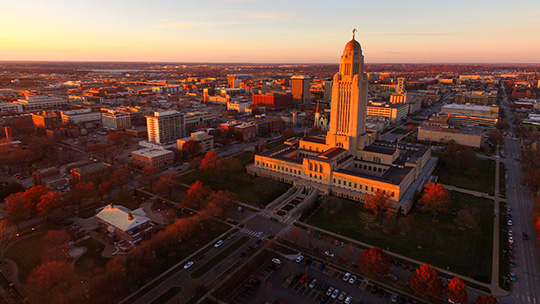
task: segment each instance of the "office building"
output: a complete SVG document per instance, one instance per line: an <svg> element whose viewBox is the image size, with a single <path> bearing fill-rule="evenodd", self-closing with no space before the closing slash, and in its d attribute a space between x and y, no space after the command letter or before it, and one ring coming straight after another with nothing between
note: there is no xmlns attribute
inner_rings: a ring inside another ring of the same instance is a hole
<svg viewBox="0 0 540 304"><path fill-rule="evenodd" d="M162 168L169 165L173 164L174 160L174 153L171 151L163 149L151 148L137 150L131 152L132 159L132 163L137 166L141 167L145 167L150 166L157 168Z"/></svg>
<svg viewBox="0 0 540 304"><path fill-rule="evenodd" d="M184 144L190 141L195 141L199 143L201 147L201 153L205 153L209 151L214 149L214 137L203 131L197 131L199 132L195 132L191 133L190 137L187 137L180 139L177 140L178 150L183 150L183 148Z"/></svg>
<svg viewBox="0 0 540 304"><path fill-rule="evenodd" d="M298 75L291 77L291 91L293 98L294 103L297 104L308 102L310 99L310 95L311 77L307 76Z"/></svg>
<svg viewBox="0 0 540 304"><path fill-rule="evenodd" d="M102 121L103 127L113 130L120 130L125 129L131 127L131 119L129 113L120 112L116 110L109 110L102 114Z"/></svg>

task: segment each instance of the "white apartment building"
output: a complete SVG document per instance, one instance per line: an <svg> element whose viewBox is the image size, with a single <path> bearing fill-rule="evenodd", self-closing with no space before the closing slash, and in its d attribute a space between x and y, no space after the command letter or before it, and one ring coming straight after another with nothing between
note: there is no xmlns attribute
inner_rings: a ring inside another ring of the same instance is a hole
<svg viewBox="0 0 540 304"><path fill-rule="evenodd" d="M147 124L148 140L150 143L154 143L162 145L177 141L177 139L185 137L184 115L176 111L172 110L171 111L155 112L153 116L146 116Z"/></svg>
<svg viewBox="0 0 540 304"><path fill-rule="evenodd" d="M61 114L62 122L66 122L70 121L76 124L95 122L101 121L101 113L99 112L94 112L90 109L81 109L79 110L78 110L61 111Z"/></svg>
<svg viewBox="0 0 540 304"><path fill-rule="evenodd" d="M28 96L24 99L19 99L13 103L23 106L22 107L23 112L44 111L42 110L57 109L63 106L68 104L67 100L62 99L57 97L49 96Z"/></svg>
<svg viewBox="0 0 540 304"><path fill-rule="evenodd" d="M102 113L102 121L103 127L108 128L114 130L119 130L131 127L131 118L129 113L121 112L114 110L109 110L105 113Z"/></svg>

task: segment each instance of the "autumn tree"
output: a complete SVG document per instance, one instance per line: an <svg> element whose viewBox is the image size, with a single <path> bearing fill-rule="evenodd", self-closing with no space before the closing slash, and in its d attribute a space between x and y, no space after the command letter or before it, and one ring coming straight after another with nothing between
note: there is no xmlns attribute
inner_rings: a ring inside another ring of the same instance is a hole
<svg viewBox="0 0 540 304"><path fill-rule="evenodd" d="M36 207L38 212L38 216L50 215L56 210L63 206L63 198L61 192L55 192L49 191L41 196L39 202Z"/></svg>
<svg viewBox="0 0 540 304"><path fill-rule="evenodd" d="M429 295L435 298L439 298L443 290L443 286L437 270L430 265L424 264L419 267L409 278L409 285L412 290L421 295Z"/></svg>
<svg viewBox="0 0 540 304"><path fill-rule="evenodd" d="M504 121L498 121L495 125L496 128L500 130L505 130L509 129L509 125L508 122Z"/></svg>
<svg viewBox="0 0 540 304"><path fill-rule="evenodd" d="M448 212L451 201L450 196L448 190L441 185L431 182L425 186L424 192L419 202L421 210L431 212L433 216L433 221L436 221L436 216L440 213Z"/></svg>
<svg viewBox="0 0 540 304"><path fill-rule="evenodd" d="M227 190L221 191L223 190L220 190L216 192L213 192L209 195L207 199L209 204L211 203L220 208L223 210L232 210L234 206L234 202L236 199L236 194L233 193Z"/></svg>
<svg viewBox="0 0 540 304"><path fill-rule="evenodd" d="M287 128L289 129L284 130L281 135L281 139L283 140L287 140L288 139L294 137L294 130L291 128Z"/></svg>
<svg viewBox="0 0 540 304"><path fill-rule="evenodd" d="M155 167L150 165L143 168L143 173L141 177L141 184L145 185L145 186L149 187L149 190L152 191L155 182L158 174L159 173L159 169Z"/></svg>
<svg viewBox="0 0 540 304"><path fill-rule="evenodd" d="M201 209L204 202L206 202L206 198L209 196L212 191L211 188L205 185L201 181L197 181L192 184L185 197L182 203L185 206L190 208Z"/></svg>
<svg viewBox="0 0 540 304"><path fill-rule="evenodd" d="M72 247L70 243L71 239L70 235L64 230L50 230L44 237L44 247L43 251L42 260L44 263L52 261L68 261L68 254Z"/></svg>
<svg viewBox="0 0 540 304"><path fill-rule="evenodd" d="M107 136L107 140L114 143L117 146L124 143L125 139L125 132L123 131L118 131L110 133Z"/></svg>
<svg viewBox="0 0 540 304"><path fill-rule="evenodd" d="M467 304L467 291L465 283L460 279L458 277L454 277L447 286L446 290L446 294L447 298L457 304Z"/></svg>
<svg viewBox="0 0 540 304"><path fill-rule="evenodd" d="M88 199L94 197L96 194L96 190L93 183L91 182L80 182L71 187L71 188L70 192L71 196L75 199L78 205L81 206L81 204L84 199Z"/></svg>
<svg viewBox="0 0 540 304"><path fill-rule="evenodd" d="M476 300L474 303L475 304L497 304L499 303L497 299L492 295L480 295Z"/></svg>
<svg viewBox="0 0 540 304"><path fill-rule="evenodd" d="M365 200L364 207L369 210L370 210L378 217L379 221L379 225L381 226L385 211L389 209L391 205L390 198L389 194L379 190L376 190L375 194L369 194L365 196Z"/></svg>
<svg viewBox="0 0 540 304"><path fill-rule="evenodd" d="M390 258L387 253L380 248L376 247L372 247L363 251L360 258L359 265L360 269L366 274L370 276L380 277L384 275L387 275L391 266Z"/></svg>
<svg viewBox="0 0 540 304"><path fill-rule="evenodd" d="M33 269L29 275L27 283L28 289L28 298L31 303L42 303L45 298L47 303L73 303L77 297L82 295L82 290L76 287L81 285L80 279L76 274L74 270L74 264L70 262L60 261L52 261L40 265Z"/></svg>
<svg viewBox="0 0 540 304"><path fill-rule="evenodd" d="M202 148L201 144L197 141L193 140L189 140L183 144L182 149L188 156L192 158L201 153L202 149Z"/></svg>
<svg viewBox="0 0 540 304"><path fill-rule="evenodd" d="M129 173L127 168L121 168L112 172L110 179L110 181L116 185L120 186L123 190L123 186L128 182L128 175Z"/></svg>
<svg viewBox="0 0 540 304"><path fill-rule="evenodd" d="M497 145L501 146L504 145L504 138L503 134L499 131L498 130L494 130L490 132L488 136L488 141L492 143L493 145Z"/></svg>
<svg viewBox="0 0 540 304"><path fill-rule="evenodd" d="M8 216L10 220L17 224L22 220L30 217L30 213L26 205L26 200L24 196L24 192L18 192L20 193L15 193L8 196L5 200L6 203Z"/></svg>
<svg viewBox="0 0 540 304"><path fill-rule="evenodd" d="M100 184L99 188L99 192L101 199L102 201L105 195L110 195L114 187L113 181L109 180L105 180Z"/></svg>
<svg viewBox="0 0 540 304"><path fill-rule="evenodd" d="M178 174L177 172L169 172L164 174L163 174L156 183L154 189L156 193L166 194L170 196L175 187L177 186Z"/></svg>
<svg viewBox="0 0 540 304"><path fill-rule="evenodd" d="M454 222L460 230L473 229L477 227L478 223L477 219L479 214L479 210L475 207L465 206L465 207L458 211L457 214L456 219L455 217Z"/></svg>
<svg viewBox="0 0 540 304"><path fill-rule="evenodd" d="M199 168L205 170L211 169L215 169L219 168L221 162L221 158L218 155L216 150L212 150L207 152L202 160L200 165Z"/></svg>

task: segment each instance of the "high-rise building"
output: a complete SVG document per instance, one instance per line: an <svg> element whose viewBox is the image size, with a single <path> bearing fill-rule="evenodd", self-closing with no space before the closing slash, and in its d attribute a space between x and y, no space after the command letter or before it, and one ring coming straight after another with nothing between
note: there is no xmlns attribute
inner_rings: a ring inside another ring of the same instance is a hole
<svg viewBox="0 0 540 304"><path fill-rule="evenodd" d="M331 117L329 131L326 138L326 144L331 146L340 147L351 151L362 150L367 145L366 140L366 132L365 128L367 101L368 79L364 72L364 57L359 43L353 39L347 43L341 57L339 72L333 77L331 108Z"/></svg>
<svg viewBox="0 0 540 304"><path fill-rule="evenodd" d="M131 119L129 113L120 112L116 110L108 110L106 113L102 113L102 121L103 127L108 128L114 130L119 130L131 127Z"/></svg>
<svg viewBox="0 0 540 304"><path fill-rule="evenodd" d="M166 111L162 112L154 112L154 116L146 116L147 122L148 142L155 143L163 145L175 142L177 139L185 137L184 115L176 111Z"/></svg>
<svg viewBox="0 0 540 304"><path fill-rule="evenodd" d="M293 97L293 101L298 104L298 103L302 103L310 101L310 95L311 77L307 76L298 75L291 77L291 90Z"/></svg>
<svg viewBox="0 0 540 304"><path fill-rule="evenodd" d="M407 101L407 95L404 88L404 78L400 77L399 76L398 81L398 82L396 86L396 91L391 95L390 99L390 103L406 103Z"/></svg>

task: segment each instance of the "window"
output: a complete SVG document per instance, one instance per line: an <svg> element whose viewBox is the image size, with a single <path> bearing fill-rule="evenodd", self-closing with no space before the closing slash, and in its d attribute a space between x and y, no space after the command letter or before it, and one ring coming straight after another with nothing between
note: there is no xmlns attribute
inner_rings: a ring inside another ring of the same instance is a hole
<svg viewBox="0 0 540 304"><path fill-rule="evenodd" d="M351 181L350 183L349 181L349 187L353 186L352 185Z"/></svg>
<svg viewBox="0 0 540 304"><path fill-rule="evenodd" d="M395 195L395 193L393 192L391 192L391 197L394 197Z"/></svg>
<svg viewBox="0 0 540 304"><path fill-rule="evenodd" d="M341 185L341 180L338 180L338 184Z"/></svg>

